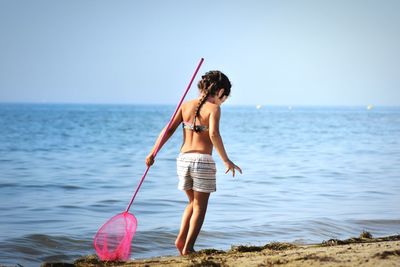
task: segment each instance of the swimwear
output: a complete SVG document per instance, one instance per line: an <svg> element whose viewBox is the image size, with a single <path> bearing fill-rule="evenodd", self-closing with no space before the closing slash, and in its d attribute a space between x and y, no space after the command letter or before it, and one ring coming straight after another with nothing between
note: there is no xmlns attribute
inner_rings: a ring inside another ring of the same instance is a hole
<svg viewBox="0 0 400 267"><path fill-rule="evenodd" d="M198 132L204 131L207 131L208 129L208 127L204 125L194 125L194 123L191 124L191 123L183 121L182 123L182 127L185 129L193 130L193 132L195 128Z"/></svg>
<svg viewBox="0 0 400 267"><path fill-rule="evenodd" d="M195 153L180 153L177 159L177 172L179 180L178 189L183 190L193 190L199 192L211 193L216 191L216 166L214 161L211 155L207 154Z"/></svg>

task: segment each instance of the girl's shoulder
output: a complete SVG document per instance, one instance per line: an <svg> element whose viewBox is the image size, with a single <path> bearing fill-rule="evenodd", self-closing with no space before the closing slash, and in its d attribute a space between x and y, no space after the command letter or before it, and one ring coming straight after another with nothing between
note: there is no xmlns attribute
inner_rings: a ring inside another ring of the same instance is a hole
<svg viewBox="0 0 400 267"><path fill-rule="evenodd" d="M184 102L183 101L182 108L189 108L195 106L193 105L197 105L198 100L196 99L192 99Z"/></svg>
<svg viewBox="0 0 400 267"><path fill-rule="evenodd" d="M216 104L210 102L206 102L204 106L205 106L205 108L212 112L219 111L220 111L220 106Z"/></svg>
<svg viewBox="0 0 400 267"><path fill-rule="evenodd" d="M220 106L216 104L206 101L203 105L201 109L206 112L209 113L218 111L217 112L221 111L220 110ZM194 110L198 105L199 100L197 99L192 99L183 103L181 108L185 111Z"/></svg>

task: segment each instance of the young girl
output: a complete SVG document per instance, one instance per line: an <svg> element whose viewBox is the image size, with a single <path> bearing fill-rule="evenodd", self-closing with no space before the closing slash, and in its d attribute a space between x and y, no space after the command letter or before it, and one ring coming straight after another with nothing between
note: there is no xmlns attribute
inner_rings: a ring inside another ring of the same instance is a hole
<svg viewBox="0 0 400 267"><path fill-rule="evenodd" d="M235 176L235 169L242 173L241 169L230 160L225 149L219 130L220 112L221 114L220 105L226 100L230 93L231 84L228 78L221 71L211 71L206 73L198 83L198 87L200 91L200 95L198 99L191 100L182 104L176 115L170 128L166 134L164 140L160 140L165 128L161 132L152 150L146 159L147 166L153 165L154 161L153 153L159 141L161 148L173 134L178 126L182 123L183 129L183 143L181 147L181 152L177 159L177 171L179 179L178 188L185 191L188 198L188 204L185 209L182 218L181 226L175 244L181 255L186 255L194 252L194 245L203 223L207 208L210 193L216 191L216 170L215 163L211 155L214 146L227 168L225 174L232 170L232 175Z"/></svg>

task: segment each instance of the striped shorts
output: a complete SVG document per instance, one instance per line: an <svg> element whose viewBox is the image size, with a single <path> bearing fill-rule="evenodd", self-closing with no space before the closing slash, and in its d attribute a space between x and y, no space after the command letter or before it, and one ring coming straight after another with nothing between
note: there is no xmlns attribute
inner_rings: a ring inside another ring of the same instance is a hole
<svg viewBox="0 0 400 267"><path fill-rule="evenodd" d="M210 193L216 191L216 166L214 161L211 155L207 154L193 153L180 153L177 159L177 172L179 180L178 189L183 190L187 190L191 189L195 191L202 192Z"/></svg>

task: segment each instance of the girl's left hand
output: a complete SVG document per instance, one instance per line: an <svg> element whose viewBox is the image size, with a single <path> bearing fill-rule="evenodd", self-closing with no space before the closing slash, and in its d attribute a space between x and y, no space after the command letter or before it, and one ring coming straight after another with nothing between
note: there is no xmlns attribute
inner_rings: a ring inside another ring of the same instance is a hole
<svg viewBox="0 0 400 267"><path fill-rule="evenodd" d="M153 165L154 163L154 158L153 153L150 153L146 158L146 164L148 167Z"/></svg>
<svg viewBox="0 0 400 267"><path fill-rule="evenodd" d="M239 171L241 175L242 173L242 171L239 166L235 165L232 161L228 159L224 164L226 165L227 169L225 173L226 175L229 171L233 171L232 172L233 177L235 177L235 169Z"/></svg>

